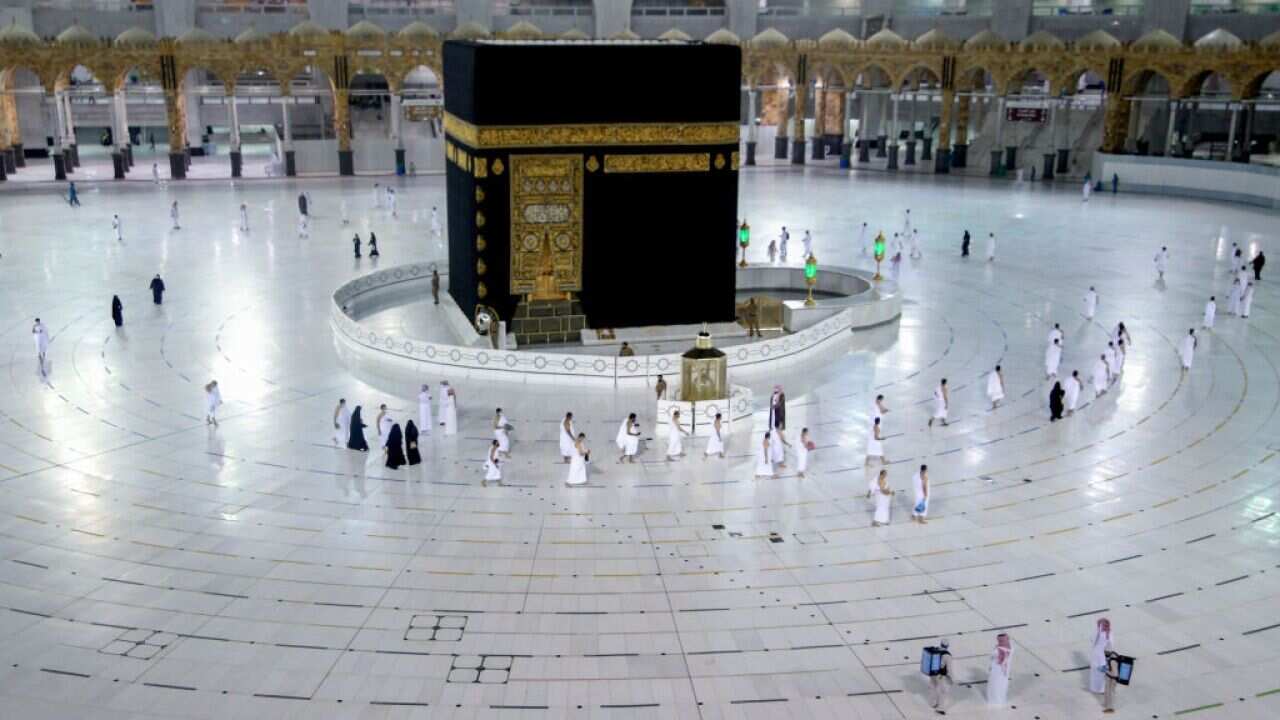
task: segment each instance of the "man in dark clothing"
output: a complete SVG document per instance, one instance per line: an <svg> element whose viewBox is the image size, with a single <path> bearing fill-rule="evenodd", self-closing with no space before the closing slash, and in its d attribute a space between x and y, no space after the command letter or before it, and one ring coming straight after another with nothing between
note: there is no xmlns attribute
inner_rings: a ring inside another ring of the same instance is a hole
<svg viewBox="0 0 1280 720"><path fill-rule="evenodd" d="M300 215L304 216L308 215L307 199L305 195L300 193L298 197L298 204Z"/></svg>
<svg viewBox="0 0 1280 720"><path fill-rule="evenodd" d="M153 279L149 286L153 296L153 300L154 304L158 305L162 304L162 296L165 289L165 285L158 273Z"/></svg>
<svg viewBox="0 0 1280 720"><path fill-rule="evenodd" d="M433 269L432 271L431 286L434 304L439 306L440 277L437 270Z"/></svg>
<svg viewBox="0 0 1280 720"><path fill-rule="evenodd" d="M1265 257L1262 251L1259 251L1251 262L1255 275L1255 280L1260 281L1261 279L1261 272L1265 264Z"/></svg>
<svg viewBox="0 0 1280 720"><path fill-rule="evenodd" d="M962 257L968 257L970 252L970 245L971 239L969 231L965 229L962 241Z"/></svg>

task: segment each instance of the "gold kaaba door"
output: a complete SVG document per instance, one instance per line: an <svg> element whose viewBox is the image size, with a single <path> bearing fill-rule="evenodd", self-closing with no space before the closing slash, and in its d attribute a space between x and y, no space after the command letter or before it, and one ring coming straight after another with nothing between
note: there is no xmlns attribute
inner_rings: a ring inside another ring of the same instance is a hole
<svg viewBox="0 0 1280 720"><path fill-rule="evenodd" d="M510 292L535 300L564 300L582 288L583 155L572 154L512 155L510 159Z"/></svg>

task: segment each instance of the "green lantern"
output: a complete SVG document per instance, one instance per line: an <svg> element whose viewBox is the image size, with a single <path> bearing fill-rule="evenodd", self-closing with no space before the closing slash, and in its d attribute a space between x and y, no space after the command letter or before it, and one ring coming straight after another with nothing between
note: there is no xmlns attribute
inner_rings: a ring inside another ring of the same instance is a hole
<svg viewBox="0 0 1280 720"><path fill-rule="evenodd" d="M747 249L750 243L750 228L745 218L738 229L738 241L742 251L742 257L738 267L744 268L748 266L747 259Z"/></svg>
<svg viewBox="0 0 1280 720"><path fill-rule="evenodd" d="M885 256L886 248L886 243L882 231L876 235L873 248L874 250L874 256L876 263L876 272L873 280L880 281L882 278L880 271L880 265Z"/></svg>
<svg viewBox="0 0 1280 720"><path fill-rule="evenodd" d="M816 284L816 280L818 269L816 255L810 254L806 260L803 271L806 285L808 286L808 293L804 304L807 307L812 307L816 304L813 297L813 289Z"/></svg>

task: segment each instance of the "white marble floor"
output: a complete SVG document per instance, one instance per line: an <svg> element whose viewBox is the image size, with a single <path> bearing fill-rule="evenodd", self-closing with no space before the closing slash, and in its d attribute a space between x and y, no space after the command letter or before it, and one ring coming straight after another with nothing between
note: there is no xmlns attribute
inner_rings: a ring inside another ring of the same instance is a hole
<svg viewBox="0 0 1280 720"><path fill-rule="evenodd" d="M1276 281L1263 281L1249 321L1224 316L1202 338L1193 370L1182 375L1174 347L1214 292L1224 302L1230 241L1278 253L1276 213L1189 201L1099 194L1083 205L1073 183L1064 187L779 167L744 172L741 196L761 253L775 227L812 228L822 261L860 265L855 224L896 229L909 205L923 235L925 256L901 270L907 302L901 322L854 335L846 350L786 378L792 432L807 425L818 445L808 478L752 479L755 428L734 433L726 460L701 460L701 441L683 461L613 465L611 441L620 418L633 409L652 427L650 394L460 386L460 434L424 438L426 464L393 471L330 443L330 418L336 397L405 419L417 414L411 382L355 377L336 361L325 308L333 286L374 266L354 259L336 208L345 199L360 232L377 231L385 265L443 256L427 238L430 205L444 206L441 177L402 181L399 220L369 210L371 180L84 184L83 207L69 210L53 186L10 183L0 189L0 352L4 369L0 425L0 716L20 718L367 718L444 717L916 718L933 716L917 666L920 647L946 635L956 656L953 716L1056 720L1101 713L1083 671L1097 618L1110 617L1120 651L1139 657L1133 685L1120 688L1118 718L1273 718L1280 715L1280 515L1280 380ZM1048 423L1042 362L1047 328L1059 321L1067 334L1064 368L1083 371L1121 319L1136 341L1119 386L1061 423ZM893 524L871 528L863 457L871 397L885 393ZM569 490L556 457L556 421L572 409L598 454L590 486ZM507 487L480 488L480 462L499 403L517 426ZM984 707L988 661L997 631L1011 633L1015 655L1008 707ZM911 471L929 463L935 492L928 526L908 522ZM927 429L927 399L941 376L952 385L952 425ZM997 362L1005 366L1008 402L990 412L979 379ZM310 190L320 214L307 241L294 235L297 188ZM226 401L219 429L204 425L202 384L217 377ZM52 332L47 380L39 376L29 327L38 315ZM1151 256L1164 243L1173 254L1166 285L1155 284ZM1081 318L1081 295L1093 283L1103 298L1095 323ZM157 271L170 288L163 307L152 306L146 286ZM977 258L957 257L962 229L972 230ZM995 263L980 260L987 231L1001 241ZM111 295L124 300L125 328L111 326ZM180 201L183 229L170 231L166 206ZM238 232L236 207L249 203L252 231ZM123 215L126 241L113 240L111 213Z"/></svg>

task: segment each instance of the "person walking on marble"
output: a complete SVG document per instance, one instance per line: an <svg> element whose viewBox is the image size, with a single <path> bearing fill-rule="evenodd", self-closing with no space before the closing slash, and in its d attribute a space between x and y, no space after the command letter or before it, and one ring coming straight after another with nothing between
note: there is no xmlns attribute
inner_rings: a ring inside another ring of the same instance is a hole
<svg viewBox="0 0 1280 720"><path fill-rule="evenodd" d="M927 465L922 464L917 472L913 475L914 504L912 508L912 521L921 524L927 524L928 507L930 502L930 487Z"/></svg>
<svg viewBox="0 0 1280 720"><path fill-rule="evenodd" d="M80 207L81 204L76 186L74 181L70 181L68 187L68 202L70 207Z"/></svg>
<svg viewBox="0 0 1280 720"><path fill-rule="evenodd" d="M380 183L374 183L373 188L373 203L375 209L381 209L383 204L383 199L384 195Z"/></svg>
<svg viewBox="0 0 1280 720"><path fill-rule="evenodd" d="M1050 380L1056 377L1060 365L1062 350L1059 340L1055 338L1047 348L1045 356L1046 375L1046 379Z"/></svg>
<svg viewBox="0 0 1280 720"><path fill-rule="evenodd" d="M867 223L863 222L861 225L859 239L859 245L861 249L861 254L864 256L871 254L871 248L867 240Z"/></svg>
<svg viewBox="0 0 1280 720"><path fill-rule="evenodd" d="M483 487L487 487L489 482L495 482L499 485L503 485L501 469L502 461L500 455L498 439L493 439L489 447L484 465L484 475L481 483Z"/></svg>
<svg viewBox="0 0 1280 720"><path fill-rule="evenodd" d="M121 301L117 295L113 295L112 302L112 310L111 312L114 325L118 328L123 327L123 306Z"/></svg>
<svg viewBox="0 0 1280 720"><path fill-rule="evenodd" d="M1077 407L1082 388L1082 383L1080 379L1078 370L1073 370L1071 376L1067 378L1063 384L1064 390L1064 400L1066 415L1072 415Z"/></svg>
<svg viewBox="0 0 1280 720"><path fill-rule="evenodd" d="M1216 317L1216 300L1215 296L1211 296L1205 305L1202 323L1202 327L1206 329L1213 329Z"/></svg>
<svg viewBox="0 0 1280 720"><path fill-rule="evenodd" d="M154 185L159 185L161 181L159 169L158 162L153 162L152 170L153 182Z"/></svg>
<svg viewBox="0 0 1280 720"><path fill-rule="evenodd" d="M803 259L807 260L813 254L812 249L812 238L810 230L806 229L802 238Z"/></svg>
<svg viewBox="0 0 1280 720"><path fill-rule="evenodd" d="M989 234L986 251L987 261L992 263L995 259L996 251L996 240L993 232Z"/></svg>
<svg viewBox="0 0 1280 720"><path fill-rule="evenodd" d="M894 492L888 485L888 473L886 469L881 469L876 481L876 487L874 495L874 511L872 523L872 527L887 526L890 522L891 503Z"/></svg>
<svg viewBox="0 0 1280 720"><path fill-rule="evenodd" d="M361 252L361 240L358 232L352 237L353 253L355 258L358 259L362 257Z"/></svg>
<svg viewBox="0 0 1280 720"><path fill-rule="evenodd" d="M333 426L334 430L333 439L334 444L338 445L344 442L350 435L351 413L347 406L344 398L340 398L335 408L333 416Z"/></svg>
<svg viewBox="0 0 1280 720"><path fill-rule="evenodd" d="M398 218L397 207L397 194L393 187L388 186L386 191L388 204L391 215L394 218Z"/></svg>
<svg viewBox="0 0 1280 720"><path fill-rule="evenodd" d="M1083 300L1084 304L1084 315L1087 320L1093 320L1096 313L1099 298L1095 288L1091 285Z"/></svg>
<svg viewBox="0 0 1280 720"><path fill-rule="evenodd" d="M918 229L912 229L910 236L910 257L913 259L918 259L922 258L922 252L920 246L918 233Z"/></svg>
<svg viewBox="0 0 1280 720"><path fill-rule="evenodd" d="M799 440L795 447L795 452L797 460L797 477L804 480L808 465L810 452L816 447L809 435L809 429L806 427L802 429Z"/></svg>
<svg viewBox="0 0 1280 720"><path fill-rule="evenodd" d="M206 395L206 424L216 427L218 426L216 415L218 409L223 403L218 382L212 379L204 388Z"/></svg>
<svg viewBox="0 0 1280 720"><path fill-rule="evenodd" d="M767 477L771 478L775 477L775 472L772 461L772 440L770 431L766 431L763 435L761 445L757 450L756 467L754 473L755 477Z"/></svg>
<svg viewBox="0 0 1280 720"><path fill-rule="evenodd" d="M944 426L948 426L949 400L949 396L946 378L942 378L939 384L935 389L933 394L934 406L933 412L928 422L928 426L932 427L935 420L938 420Z"/></svg>
<svg viewBox="0 0 1280 720"><path fill-rule="evenodd" d="M163 301L163 295L166 289L165 284L158 272L151 281L149 287L153 297L153 304L157 305L161 305Z"/></svg>
<svg viewBox="0 0 1280 720"><path fill-rule="evenodd" d="M420 433L423 435L430 435L432 426L432 400L429 385L424 383L420 386L420 391L417 397L418 401Z"/></svg>
<svg viewBox="0 0 1280 720"><path fill-rule="evenodd" d="M961 248L961 257L966 258L970 256L971 236L968 230L966 229L963 234Z"/></svg>
<svg viewBox="0 0 1280 720"><path fill-rule="evenodd" d="M1103 354L1106 360L1109 384L1113 382L1117 379L1117 365L1118 361L1116 355L1116 350L1114 341L1108 341L1107 347L1104 349Z"/></svg>
<svg viewBox="0 0 1280 720"><path fill-rule="evenodd" d="M371 259L379 257L380 253L378 248L376 235L372 230L368 241L369 251L368 255Z"/></svg>
<svg viewBox="0 0 1280 720"><path fill-rule="evenodd" d="M1132 348L1133 342L1130 333L1122 320L1117 325L1112 334L1112 341L1118 344L1122 341L1126 343L1127 347Z"/></svg>
<svg viewBox="0 0 1280 720"><path fill-rule="evenodd" d="M558 438L559 453L564 463L568 464L571 460L574 450L574 446L577 433L574 425L572 412L567 412L560 424Z"/></svg>
<svg viewBox="0 0 1280 720"><path fill-rule="evenodd" d="M788 250L790 234L784 225L782 227L779 239L779 257L782 264L786 264L788 257Z"/></svg>
<svg viewBox="0 0 1280 720"><path fill-rule="evenodd" d="M1049 395L1050 421L1053 422L1057 420L1062 419L1065 408L1065 391L1060 381L1055 381Z"/></svg>
<svg viewBox="0 0 1280 720"><path fill-rule="evenodd" d="M1253 303L1255 285L1254 281L1250 280L1247 284L1243 293L1240 306L1241 310L1241 317L1246 319L1250 316L1252 301Z"/></svg>
<svg viewBox="0 0 1280 720"><path fill-rule="evenodd" d="M240 221L239 230L243 232L249 232L249 225L247 207L246 203L242 202L239 207L239 213Z"/></svg>
<svg viewBox="0 0 1280 720"><path fill-rule="evenodd" d="M366 425L362 420L362 407L357 405L354 409L350 417L350 430L347 442L348 449L364 452L368 451L369 447L364 435L363 431Z"/></svg>
<svg viewBox="0 0 1280 720"><path fill-rule="evenodd" d="M1061 328L1059 323L1054 323L1053 327L1049 332L1047 339L1047 343L1052 345L1056 339L1059 345L1065 347L1065 336Z"/></svg>
<svg viewBox="0 0 1280 720"><path fill-rule="evenodd" d="M986 391L991 404L991 409L994 410L1005 397L1005 389L1001 366L997 364L992 371L988 374L987 379Z"/></svg>
<svg viewBox="0 0 1280 720"><path fill-rule="evenodd" d="M715 455L722 459L725 457L725 444L723 434L722 421L722 417L721 413L716 413L713 421L711 434L709 435L704 454L704 460L708 457Z"/></svg>
<svg viewBox="0 0 1280 720"><path fill-rule="evenodd" d="M887 463L883 446L882 425L882 418L876 415L873 419L868 436L867 445L865 455L868 460L873 457L878 458L882 465Z"/></svg>
<svg viewBox="0 0 1280 720"><path fill-rule="evenodd" d="M1259 250L1258 252L1251 261L1251 263L1254 273L1254 280L1260 282L1262 269L1265 265L1266 261L1263 251ZM78 205L78 200L76 204Z"/></svg>
<svg viewBox="0 0 1280 720"><path fill-rule="evenodd" d="M1158 281L1163 281L1165 272L1167 271L1169 256L1167 246L1163 246L1155 255L1153 260L1157 274Z"/></svg>
<svg viewBox="0 0 1280 720"><path fill-rule="evenodd" d="M438 209L434 205L431 209L430 222L430 231L432 238L438 242L442 239L442 234L443 230L439 215Z"/></svg>
<svg viewBox="0 0 1280 720"><path fill-rule="evenodd" d="M590 451L586 443L586 433L579 433L575 445L575 452L571 459L568 476L565 482L566 486L574 487L588 484L588 467Z"/></svg>
<svg viewBox="0 0 1280 720"><path fill-rule="evenodd" d="M1109 386L1109 371L1106 356L1100 355L1099 360L1095 362L1091 374L1091 383L1095 391L1095 397L1101 397L1107 390Z"/></svg>
<svg viewBox="0 0 1280 720"><path fill-rule="evenodd" d="M942 638L937 646L941 649L938 674L929 676L930 688L930 705L938 715L945 715L950 702L950 694L954 684L949 672L949 660L950 656L948 639Z"/></svg>
<svg viewBox="0 0 1280 720"><path fill-rule="evenodd" d="M996 646L992 654L989 669L989 674L986 689L986 702L988 706L997 707L1007 704L1008 690L1011 672L1011 663L1012 649L1009 636L1005 633L1000 633L997 637Z"/></svg>
<svg viewBox="0 0 1280 720"><path fill-rule="evenodd" d="M1092 178L1086 177L1083 183L1082 190L1082 202L1086 203L1089 201L1093 188Z"/></svg>
<svg viewBox="0 0 1280 720"><path fill-rule="evenodd" d="M178 203L176 200L171 203L170 214L172 222L172 230L180 230L179 215L179 208Z"/></svg>
<svg viewBox="0 0 1280 720"><path fill-rule="evenodd" d="M389 429L387 436L386 444L384 448L385 466L390 469L397 469L402 466L407 462L404 452L403 445L403 437L401 428L398 423L392 423Z"/></svg>
<svg viewBox="0 0 1280 720"><path fill-rule="evenodd" d="M47 376L47 355L50 339L46 326L42 322L40 318L36 318L31 331L37 352L37 357L39 372L42 378Z"/></svg>
<svg viewBox="0 0 1280 720"><path fill-rule="evenodd" d="M684 456L683 443L683 437L689 433L680 425L680 413L679 409L675 409L670 414L668 428L668 443L666 453L666 458L669 462L677 460Z"/></svg>
<svg viewBox="0 0 1280 720"><path fill-rule="evenodd" d="M388 433L393 422L388 413L386 404L380 404L378 413L375 419L375 427L379 435L379 447L385 448Z"/></svg>
<svg viewBox="0 0 1280 720"><path fill-rule="evenodd" d="M885 397L883 394L878 394L873 402L871 410L871 417L873 421L882 417L890 411L884 403Z"/></svg>
<svg viewBox="0 0 1280 720"><path fill-rule="evenodd" d="M1182 340L1179 347L1179 353L1182 369L1184 373L1190 370L1192 366L1195 352L1198 342L1194 332L1193 327Z"/></svg>
<svg viewBox="0 0 1280 720"><path fill-rule="evenodd" d="M440 423L445 429L443 433L447 436L457 435L457 400L456 393L448 381L441 381L439 408Z"/></svg>
<svg viewBox="0 0 1280 720"><path fill-rule="evenodd" d="M506 458L510 457L510 434L511 425L508 419L503 412L502 408L496 408L493 424L493 430L494 438L499 442L499 451Z"/></svg>
<svg viewBox="0 0 1280 720"><path fill-rule="evenodd" d="M772 265L776 264L777 260L778 245L776 237L775 239L771 239L767 247L767 255L769 260L769 264Z"/></svg>
<svg viewBox="0 0 1280 720"><path fill-rule="evenodd" d="M122 225L121 219L120 219L118 214L114 214L112 221L112 228L117 242L123 242Z"/></svg>
<svg viewBox="0 0 1280 720"><path fill-rule="evenodd" d="M904 238L910 235L912 228L912 221L909 207L904 212L904 220L903 224L902 235Z"/></svg>
<svg viewBox="0 0 1280 720"><path fill-rule="evenodd" d="M1105 691L1106 677L1107 653L1113 652L1113 638L1110 620L1104 617L1098 619L1095 626L1095 635L1093 639L1089 655L1089 691L1095 694L1101 694Z"/></svg>

